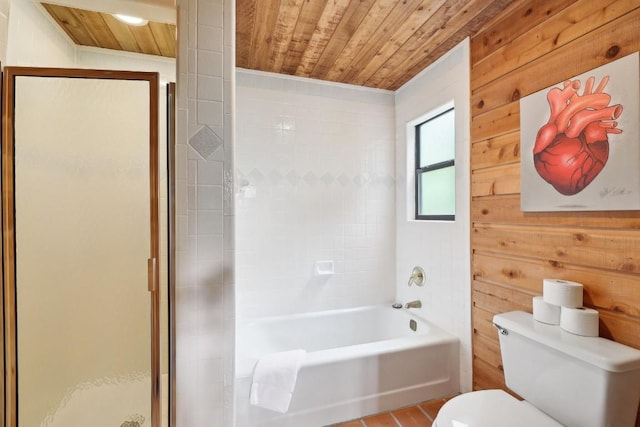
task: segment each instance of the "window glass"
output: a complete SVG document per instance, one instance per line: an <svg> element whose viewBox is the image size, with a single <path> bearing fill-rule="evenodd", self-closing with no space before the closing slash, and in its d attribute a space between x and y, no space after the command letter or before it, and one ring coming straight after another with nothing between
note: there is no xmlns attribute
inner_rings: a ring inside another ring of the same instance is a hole
<svg viewBox="0 0 640 427"><path fill-rule="evenodd" d="M420 157L418 166L421 167L449 160L454 159L455 155L455 143L454 110L452 109L427 121L419 125Z"/></svg>
<svg viewBox="0 0 640 427"><path fill-rule="evenodd" d="M455 170L454 166L448 167L427 172L421 173L419 185L421 194L419 210L418 214L422 216L434 215L438 216L443 215L452 215L455 210Z"/></svg>

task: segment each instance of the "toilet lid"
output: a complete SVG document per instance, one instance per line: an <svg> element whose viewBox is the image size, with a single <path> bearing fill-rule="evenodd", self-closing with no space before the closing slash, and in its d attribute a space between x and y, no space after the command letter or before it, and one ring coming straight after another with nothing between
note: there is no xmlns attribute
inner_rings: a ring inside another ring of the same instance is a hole
<svg viewBox="0 0 640 427"><path fill-rule="evenodd" d="M562 425L527 402L518 400L501 390L483 390L460 395L448 401L440 410L432 427L562 427Z"/></svg>

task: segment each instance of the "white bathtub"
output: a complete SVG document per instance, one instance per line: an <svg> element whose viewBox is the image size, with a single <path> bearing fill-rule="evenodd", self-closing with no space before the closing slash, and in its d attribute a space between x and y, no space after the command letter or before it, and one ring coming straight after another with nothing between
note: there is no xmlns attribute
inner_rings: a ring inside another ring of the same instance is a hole
<svg viewBox="0 0 640 427"><path fill-rule="evenodd" d="M390 307L375 306L370 307L240 321L237 330L236 385L236 427L319 427L409 405L459 392L458 341L456 337L414 315L408 309L394 309ZM300 370L288 414L282 414L250 405L249 394L253 369L258 359L266 354L302 348L308 352ZM410 319L417 323L417 331L410 330Z"/></svg>

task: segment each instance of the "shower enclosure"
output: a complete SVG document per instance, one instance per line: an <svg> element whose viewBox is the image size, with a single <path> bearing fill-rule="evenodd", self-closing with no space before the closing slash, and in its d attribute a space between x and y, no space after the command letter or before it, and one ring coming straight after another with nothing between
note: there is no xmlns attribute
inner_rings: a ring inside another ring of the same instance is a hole
<svg viewBox="0 0 640 427"><path fill-rule="evenodd" d="M4 386L2 390L5 408L2 426L90 426L157 427L162 426L161 377L168 371L166 351L161 361L161 332L166 340L167 328L160 324L161 308L160 276L166 277L166 249L161 259L161 239L166 245L167 236L160 233L160 214L158 124L158 78L157 73L9 67L4 73L2 165L3 281Z"/></svg>

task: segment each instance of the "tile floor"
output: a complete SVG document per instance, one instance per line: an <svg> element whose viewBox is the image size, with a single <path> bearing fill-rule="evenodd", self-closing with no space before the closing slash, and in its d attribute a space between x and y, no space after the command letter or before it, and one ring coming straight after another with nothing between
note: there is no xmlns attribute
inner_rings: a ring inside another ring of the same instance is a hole
<svg viewBox="0 0 640 427"><path fill-rule="evenodd" d="M431 427L433 420L444 403L452 397L441 399L437 399L421 403L421 404L407 407L343 423L333 425L332 427Z"/></svg>

